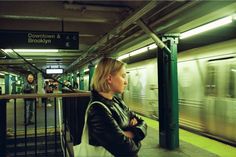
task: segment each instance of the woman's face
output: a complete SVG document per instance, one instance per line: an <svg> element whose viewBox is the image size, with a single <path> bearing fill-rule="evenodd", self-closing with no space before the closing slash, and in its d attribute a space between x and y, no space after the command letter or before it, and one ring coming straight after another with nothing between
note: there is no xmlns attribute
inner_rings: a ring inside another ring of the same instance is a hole
<svg viewBox="0 0 236 157"><path fill-rule="evenodd" d="M125 88L128 83L126 79L126 69L124 66L122 69L115 74L114 75L110 75L108 79L109 85L110 83L110 88L113 93L123 93L125 89Z"/></svg>

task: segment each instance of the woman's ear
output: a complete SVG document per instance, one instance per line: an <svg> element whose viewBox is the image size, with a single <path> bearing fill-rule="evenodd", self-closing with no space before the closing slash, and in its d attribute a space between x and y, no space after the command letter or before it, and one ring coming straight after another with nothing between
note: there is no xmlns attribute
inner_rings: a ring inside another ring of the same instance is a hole
<svg viewBox="0 0 236 157"><path fill-rule="evenodd" d="M110 73L107 77L107 81L110 85L112 81L112 75Z"/></svg>

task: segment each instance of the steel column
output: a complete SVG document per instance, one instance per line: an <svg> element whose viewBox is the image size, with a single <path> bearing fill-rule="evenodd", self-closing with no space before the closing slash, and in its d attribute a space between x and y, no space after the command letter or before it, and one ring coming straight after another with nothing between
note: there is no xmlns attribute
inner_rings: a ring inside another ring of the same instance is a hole
<svg viewBox="0 0 236 157"><path fill-rule="evenodd" d="M92 78L94 73L95 67L95 65L91 64L88 65L89 71L89 90L91 90L91 87L90 86Z"/></svg>
<svg viewBox="0 0 236 157"><path fill-rule="evenodd" d="M7 100L5 99L1 99L0 102L0 120L1 118L0 127L0 155L1 157L5 157L6 155L6 106Z"/></svg>
<svg viewBox="0 0 236 157"><path fill-rule="evenodd" d="M80 90L84 90L84 69L81 69L80 73L79 71L79 88Z"/></svg>
<svg viewBox="0 0 236 157"><path fill-rule="evenodd" d="M178 93L177 70L177 43L178 41L176 37L163 37L162 39L167 45L170 49L171 53L166 52L166 49L161 49L158 53L158 75L159 97L159 132L160 146L171 150L179 147L179 132L178 117L179 119L178 112Z"/></svg>
<svg viewBox="0 0 236 157"><path fill-rule="evenodd" d="M179 133L178 128L179 130L178 119L178 95L177 72L177 46L178 40L177 36L163 37L162 36L162 40L140 19L137 23L143 30L147 34L152 38L160 49L157 53L158 59L158 82L159 104L159 141L160 147L172 150L179 147Z"/></svg>

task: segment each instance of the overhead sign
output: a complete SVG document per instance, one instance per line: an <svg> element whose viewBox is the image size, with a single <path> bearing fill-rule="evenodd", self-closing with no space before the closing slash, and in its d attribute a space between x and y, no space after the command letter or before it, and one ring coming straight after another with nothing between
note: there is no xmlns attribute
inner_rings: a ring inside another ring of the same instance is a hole
<svg viewBox="0 0 236 157"><path fill-rule="evenodd" d="M79 41L78 36L79 38L79 33L77 32L61 32L41 31L18 31L0 30L0 48L5 49L9 49L7 48L14 49L79 49Z"/></svg>
<svg viewBox="0 0 236 157"><path fill-rule="evenodd" d="M60 68L56 68L58 69L46 69L46 74L62 74L64 70L65 69Z"/></svg>

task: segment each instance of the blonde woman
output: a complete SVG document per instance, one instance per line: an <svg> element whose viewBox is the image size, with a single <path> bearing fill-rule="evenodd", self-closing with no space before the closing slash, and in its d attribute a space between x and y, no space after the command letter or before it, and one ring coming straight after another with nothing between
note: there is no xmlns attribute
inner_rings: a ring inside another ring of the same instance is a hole
<svg viewBox="0 0 236 157"><path fill-rule="evenodd" d="M129 109L119 97L115 96L124 92L124 90L128 83L126 79L126 72L125 63L111 58L103 58L98 64L93 77L91 84L92 90L91 103L96 101L103 103L106 107L95 103L88 109L87 116L87 121L89 136L89 144L96 146L102 146L111 154L116 157L137 157L140 149L141 145L140 141L143 140L146 135L147 126L145 122Z"/></svg>

